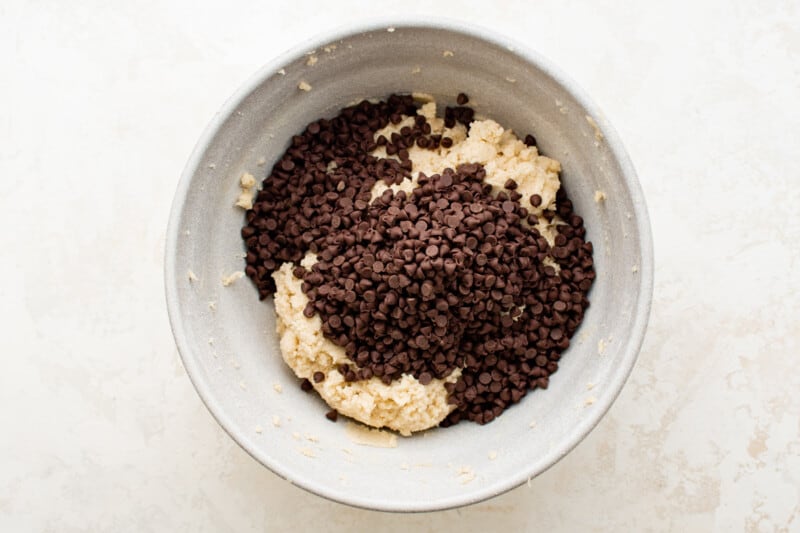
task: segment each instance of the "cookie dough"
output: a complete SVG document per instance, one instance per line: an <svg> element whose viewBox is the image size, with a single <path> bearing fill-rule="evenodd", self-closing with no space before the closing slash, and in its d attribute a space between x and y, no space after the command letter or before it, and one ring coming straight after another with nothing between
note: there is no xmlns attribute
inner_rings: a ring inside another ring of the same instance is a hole
<svg viewBox="0 0 800 533"><path fill-rule="evenodd" d="M347 382L337 369L338 365L349 362L344 350L324 337L320 316L307 317L302 313L309 300L301 289L302 281L293 275L294 263L284 263L273 275L277 289L274 296L282 358L298 377L308 379L325 402L340 413L372 427L392 429L405 436L436 426L455 408L449 403L445 383L455 383L462 372L457 369L445 379L434 379L426 386L407 373L387 386L377 377L366 380ZM499 192L510 178L517 182L517 190L523 197L519 202L534 215L553 208L560 183L558 174L561 169L559 161L539 155L537 148L526 146L511 130L507 130L492 120L474 120L468 129L458 122L453 128L445 128L443 119L436 117L436 103L431 99L414 96L425 102L417 113L425 117L433 132L451 138L454 142L449 148L425 149L414 146L408 150L413 164L412 179L397 185L388 186L380 180L372 190L373 199L378 197L387 189L412 191L420 173L431 175L468 163L481 163L486 171L486 180ZM413 125L414 117L404 117L400 124L390 125L376 133L375 138L384 135L388 138L403 127ZM560 223L556 217L550 224L541 217L536 229L552 243L555 235L554 225ZM300 263L309 269L317 259L310 251ZM541 204L535 208L528 199L536 193L542 198ZM388 157L384 148L380 147L372 153L377 157ZM315 383L313 377L316 372L323 372L325 380Z"/></svg>

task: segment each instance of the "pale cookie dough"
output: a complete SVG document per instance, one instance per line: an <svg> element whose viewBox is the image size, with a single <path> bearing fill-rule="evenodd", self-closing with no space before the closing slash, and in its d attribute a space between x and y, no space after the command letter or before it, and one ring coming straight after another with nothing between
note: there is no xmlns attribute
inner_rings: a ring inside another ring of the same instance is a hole
<svg viewBox="0 0 800 533"><path fill-rule="evenodd" d="M492 184L496 193L502 190L507 180L512 178L517 184L517 190L522 196L519 203L533 214L539 215L543 210L555 208L555 196L560 186L559 173L562 167L557 160L539 155L536 146L528 147L511 130L507 130L491 119L473 121L468 132L463 124L458 123L452 128L445 128L443 119L436 116L436 104L429 95L415 93L414 97L419 101L426 101L416 113L426 117L433 133L452 138L453 144L450 148L439 147L433 150L416 146L408 147L409 157L413 164L412 179L388 186L380 180L372 189L372 199L377 198L387 189L409 193L415 188L417 179L420 173L427 175L439 174L446 168L456 169L460 164L477 163L483 165L486 172L485 182ZM415 118L409 115L396 125L390 124L375 133L375 140L382 135L388 139L395 132L406 126L413 127ZM556 217L551 224L541 217L536 229L552 244L556 234L555 226L561 222ZM379 147L371 153L376 157L399 159L395 156L388 156L384 147ZM538 194L543 200L538 208L531 205L529 199L534 194Z"/></svg>
<svg viewBox="0 0 800 533"><path fill-rule="evenodd" d="M235 271L229 275L223 276L221 280L223 286L227 287L231 285L237 281L245 276L245 273L241 271Z"/></svg>
<svg viewBox="0 0 800 533"><path fill-rule="evenodd" d="M458 369L444 380L433 379L426 387L410 375L404 375L387 386L377 377L348 383L336 368L341 364L351 362L343 349L325 338L321 330L322 322L318 315L308 318L302 313L309 299L301 290L302 281L293 276L294 263L285 263L273 275L276 285L275 302L277 325L283 359L298 377L308 379L325 402L339 413L376 428L386 427L407 436L414 432L437 426L452 410L444 384L456 382L462 372ZM450 137L454 142L450 148L424 149L414 146L408 149L413 166L412 179L389 187L381 180L372 189L373 200L387 190L412 192L420 173L430 176L466 163L481 163L486 171L485 181L493 186L496 192L502 190L508 178L514 180L521 195L520 204L538 216L544 209L554 209L561 167L559 161L539 155L537 147L528 147L510 130L506 130L492 120L475 120L468 129L458 122L453 128L445 128L443 119L436 116L436 103L430 95L414 93L415 100L424 103L418 111L431 126L432 133ZM555 235L555 225L562 223L557 217L549 224L541 216L537 229L552 245ZM405 126L413 126L414 117L404 117L400 123L387 126L375 134L376 139L381 135L390 136ZM300 264L309 269L317 259L309 252ZM531 205L529 199L534 193L542 197L542 204L536 208ZM387 155L384 147L380 147L371 153L378 158L396 157ZM322 372L326 377L321 383L314 383L314 372Z"/></svg>
<svg viewBox="0 0 800 533"><path fill-rule="evenodd" d="M462 372L456 370L444 380L433 379L428 385L422 385L413 376L405 375L386 386L378 377L347 383L336 368L339 364L351 362L343 349L325 338L321 330L322 322L318 315L308 318L302 313L309 300L301 290L302 281L293 275L294 263L285 263L273 275L276 284L275 305L277 316L277 331L280 337L281 350L284 360L298 377L308 379L325 402L339 413L376 428L386 427L405 435L437 426L455 407L447 403L448 394L444 387L445 382L455 383ZM318 371L325 373L325 379L319 383L313 383L313 374ZM309 267L315 260L313 254L308 254L301 264Z"/></svg>

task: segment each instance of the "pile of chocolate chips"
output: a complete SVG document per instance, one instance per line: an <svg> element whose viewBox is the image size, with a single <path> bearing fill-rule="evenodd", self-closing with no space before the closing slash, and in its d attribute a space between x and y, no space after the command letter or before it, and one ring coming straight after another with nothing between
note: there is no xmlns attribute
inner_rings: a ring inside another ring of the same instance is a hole
<svg viewBox="0 0 800 533"><path fill-rule="evenodd" d="M545 211L540 215L551 221L557 212L562 222L553 247L533 228L538 218L520 205L515 181L509 180L499 193L483 182L485 171L479 164L468 164L431 176L421 175L412 193L386 191L370 204L372 186L380 179L391 185L410 177L409 147L433 148L452 144L450 138L433 135L423 116L416 116L414 126L375 141L374 132L417 111L411 97L393 95L385 102L360 104L343 109L337 117L312 123L292 143L263 184L242 232L248 250L246 273L254 281L263 299L275 290L271 275L285 260L298 263L309 249L319 258L310 270L295 265L294 276L303 279L302 289L309 299L305 316L320 315L324 336L344 348L351 362L338 368L348 382L376 377L388 384L407 372L424 384L462 368L458 381L446 385L453 411L441 425L450 425L466 419L486 424L534 388L545 388L589 304L586 295L595 276L591 243L586 242L584 225L562 188L557 195L555 212ZM457 107L445 109L445 125L470 124L474 114L465 95L459 95ZM380 145L400 160L376 158L368 153ZM534 194L530 204L538 206L542 200ZM525 142L536 144L530 135Z"/></svg>

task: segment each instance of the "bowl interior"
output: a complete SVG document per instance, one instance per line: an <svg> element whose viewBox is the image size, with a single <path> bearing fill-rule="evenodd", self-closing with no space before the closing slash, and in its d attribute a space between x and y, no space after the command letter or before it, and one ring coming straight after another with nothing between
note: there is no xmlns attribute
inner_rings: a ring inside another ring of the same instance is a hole
<svg viewBox="0 0 800 533"><path fill-rule="evenodd" d="M397 25L333 37L305 50L291 53L261 72L226 105L199 143L179 186L168 236L166 273L168 302L176 339L187 369L201 396L222 425L249 453L283 477L320 495L350 504L385 510L431 510L474 502L510 489L547 468L570 450L593 427L616 396L630 370L640 345L649 307L652 276L647 219L633 171L612 130L586 100L537 59L506 44L452 28ZM244 212L233 206L239 192L238 177L246 171L261 179L304 125L359 99L413 91L432 93L442 103L453 103L458 92L465 91L479 116L492 118L521 135L535 134L542 152L562 161L562 181L584 221L595 248L597 280L590 294L591 306L547 391L536 391L487 426L465 423L399 440L396 449L359 446L349 439L344 421L334 424L324 418L326 407L314 394L305 394L280 357L272 302L259 302L254 286L245 278L223 288L222 277L244 268L242 239L238 238ZM607 201L595 202L595 191L604 191ZM312 86L310 91L297 90L301 80ZM190 269L198 279L189 281Z"/></svg>

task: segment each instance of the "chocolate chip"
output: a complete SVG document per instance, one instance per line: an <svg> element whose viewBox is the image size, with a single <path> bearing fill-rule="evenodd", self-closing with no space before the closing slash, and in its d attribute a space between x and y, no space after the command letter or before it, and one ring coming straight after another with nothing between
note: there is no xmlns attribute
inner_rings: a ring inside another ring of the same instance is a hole
<svg viewBox="0 0 800 533"><path fill-rule="evenodd" d="M313 380L315 383L319 383L323 381L324 381L325 377L324 373L320 371L316 371L313 375Z"/></svg>
<svg viewBox="0 0 800 533"><path fill-rule="evenodd" d="M338 413L336 410L332 410L327 412L325 416L329 420L335 423L338 419Z"/></svg>
<svg viewBox="0 0 800 533"><path fill-rule="evenodd" d="M457 99L456 99L458 106L462 106L466 105L469 101L469 100L468 96L464 93L462 92L457 95Z"/></svg>

